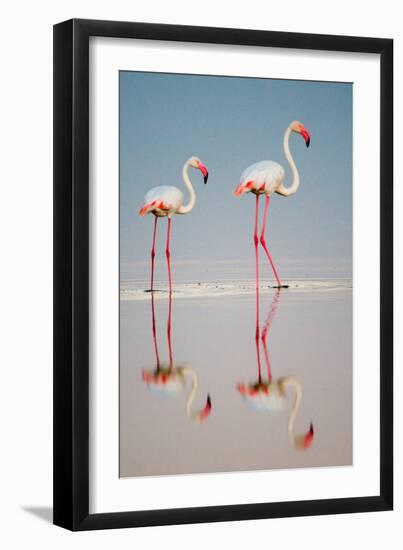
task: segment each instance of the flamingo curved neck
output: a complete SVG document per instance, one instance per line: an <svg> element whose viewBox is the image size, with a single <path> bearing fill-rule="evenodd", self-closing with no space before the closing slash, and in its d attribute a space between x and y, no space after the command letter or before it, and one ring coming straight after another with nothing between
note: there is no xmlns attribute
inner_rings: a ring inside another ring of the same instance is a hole
<svg viewBox="0 0 403 550"><path fill-rule="evenodd" d="M198 380L196 374L192 368L188 367L184 367L182 371L185 376L188 375L191 377L192 383L191 390L188 396L186 404L186 410L188 418L196 418L198 413L192 413L192 405L197 391L198 385Z"/></svg>
<svg viewBox="0 0 403 550"><path fill-rule="evenodd" d="M194 207L196 203L196 195L188 174L188 170L190 162L190 159L184 163L182 174L184 183L189 192L189 201L186 205L182 205L177 212L179 214L186 214L191 211Z"/></svg>
<svg viewBox="0 0 403 550"><path fill-rule="evenodd" d="M288 433L290 438L295 439L294 432L294 425L300 406L302 398L302 389L300 384L296 378L290 376L286 378L282 381L282 385L285 389L289 385L295 386L295 398L293 406L289 416L288 425Z"/></svg>
<svg viewBox="0 0 403 550"><path fill-rule="evenodd" d="M284 152L292 173L292 183L290 187L285 187L283 183L276 190L278 194L285 196L289 196L295 193L298 189L300 183L299 174L292 156L289 147L289 139L292 132L291 128L288 127L284 135L283 145L284 147Z"/></svg>

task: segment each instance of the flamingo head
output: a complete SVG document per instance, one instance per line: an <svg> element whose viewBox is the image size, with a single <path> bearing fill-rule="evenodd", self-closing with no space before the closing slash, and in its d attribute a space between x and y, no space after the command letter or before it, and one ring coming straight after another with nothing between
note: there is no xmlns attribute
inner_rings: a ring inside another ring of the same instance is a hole
<svg viewBox="0 0 403 550"><path fill-rule="evenodd" d="M209 175L207 167L204 165L198 157L191 157L189 161L190 166L200 170L203 176L204 183L206 184L208 179L208 175Z"/></svg>
<svg viewBox="0 0 403 550"><path fill-rule="evenodd" d="M212 405L210 396L208 393L206 402L204 407L199 412L197 416L199 421L203 422L204 421L208 418L210 414L212 409Z"/></svg>
<svg viewBox="0 0 403 550"><path fill-rule="evenodd" d="M311 421L309 429L305 434L297 436L294 439L294 447L297 449L302 450L306 450L312 445L314 437L314 428L312 423Z"/></svg>
<svg viewBox="0 0 403 550"><path fill-rule="evenodd" d="M310 143L310 135L308 131L301 122L297 121L293 121L290 125L291 130L296 133L300 134L304 139L307 147L309 147Z"/></svg>

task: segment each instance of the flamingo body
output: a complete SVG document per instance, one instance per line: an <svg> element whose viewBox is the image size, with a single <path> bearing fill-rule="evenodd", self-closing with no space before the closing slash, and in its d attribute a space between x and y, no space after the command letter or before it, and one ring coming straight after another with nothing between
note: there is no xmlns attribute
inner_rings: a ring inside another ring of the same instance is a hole
<svg viewBox="0 0 403 550"><path fill-rule="evenodd" d="M237 388L239 392L243 397L247 406L251 409L257 412L272 414L277 414L284 410L285 406L285 396L283 392L276 383L261 383L257 386L253 385L238 384Z"/></svg>
<svg viewBox="0 0 403 550"><path fill-rule="evenodd" d="M169 186L163 185L150 189L145 196L143 205L139 214L143 216L149 213L153 213L156 217L169 217L178 211L183 204L184 196L181 190L174 186Z"/></svg>
<svg viewBox="0 0 403 550"><path fill-rule="evenodd" d="M240 182L233 193L238 196L250 192L257 194L265 194L268 196L272 195L278 189L280 185L284 183L285 172L283 168L279 163L269 160L257 162L245 169L240 178Z"/></svg>
<svg viewBox="0 0 403 550"><path fill-rule="evenodd" d="M179 368L170 370L169 368L161 368L157 371L143 370L142 376L149 389L154 393L170 397L178 396L183 390L185 386L185 379L181 369Z"/></svg>

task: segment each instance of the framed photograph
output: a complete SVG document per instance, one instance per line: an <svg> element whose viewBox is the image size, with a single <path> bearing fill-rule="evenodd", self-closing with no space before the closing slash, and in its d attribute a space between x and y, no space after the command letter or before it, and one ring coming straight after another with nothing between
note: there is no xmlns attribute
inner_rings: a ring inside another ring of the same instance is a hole
<svg viewBox="0 0 403 550"><path fill-rule="evenodd" d="M72 19L54 26L54 524L73 530L82 530L390 510L393 505L393 170L393 41L385 39Z"/></svg>

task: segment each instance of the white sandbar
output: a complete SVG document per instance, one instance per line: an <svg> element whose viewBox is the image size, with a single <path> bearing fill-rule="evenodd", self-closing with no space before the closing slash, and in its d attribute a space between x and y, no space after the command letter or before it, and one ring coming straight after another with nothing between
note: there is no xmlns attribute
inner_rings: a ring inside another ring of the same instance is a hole
<svg viewBox="0 0 403 550"><path fill-rule="evenodd" d="M172 297L175 299L238 296L250 295L255 293L255 284L254 280L232 280L227 281L186 283L174 283ZM336 292L351 291L352 287L352 283L351 279L329 279L325 280L321 279L294 279L292 280L283 280L282 284L290 286L283 292ZM140 301L149 299L150 291L146 287L132 283L122 283L120 290L120 300L133 300ZM169 295L167 283L156 283L154 291L154 297L156 300L163 299L167 299ZM275 291L274 282L266 283L260 283L260 294L271 294Z"/></svg>

